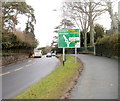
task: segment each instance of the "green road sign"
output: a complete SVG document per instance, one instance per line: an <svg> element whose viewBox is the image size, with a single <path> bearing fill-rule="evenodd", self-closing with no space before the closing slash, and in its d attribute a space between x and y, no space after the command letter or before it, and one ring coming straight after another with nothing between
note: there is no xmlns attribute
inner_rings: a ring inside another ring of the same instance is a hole
<svg viewBox="0 0 120 101"><path fill-rule="evenodd" d="M78 29L62 29L58 31L59 35L58 40L59 40L58 45L59 48L76 48L74 47L79 48L80 46L80 30Z"/></svg>

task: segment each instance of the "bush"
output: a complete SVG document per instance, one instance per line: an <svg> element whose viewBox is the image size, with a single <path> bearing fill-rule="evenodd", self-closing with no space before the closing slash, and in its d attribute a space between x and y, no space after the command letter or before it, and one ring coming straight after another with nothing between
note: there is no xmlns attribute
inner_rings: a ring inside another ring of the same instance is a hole
<svg viewBox="0 0 120 101"><path fill-rule="evenodd" d="M99 38L96 43L96 55L105 56L109 57L113 57L117 56L118 57L119 56L118 52L119 54L120 46L119 48L120 44L120 39L119 41L120 37L120 34L111 34L113 35L102 37L104 38Z"/></svg>

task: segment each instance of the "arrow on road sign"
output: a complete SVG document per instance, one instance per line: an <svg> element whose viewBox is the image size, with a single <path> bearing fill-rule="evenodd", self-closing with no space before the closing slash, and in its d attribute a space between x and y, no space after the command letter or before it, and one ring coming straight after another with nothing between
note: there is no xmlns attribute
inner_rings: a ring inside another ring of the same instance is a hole
<svg viewBox="0 0 120 101"><path fill-rule="evenodd" d="M68 48L70 46L68 45L72 42L69 42L69 41L65 36L64 34L63 37L67 45Z"/></svg>

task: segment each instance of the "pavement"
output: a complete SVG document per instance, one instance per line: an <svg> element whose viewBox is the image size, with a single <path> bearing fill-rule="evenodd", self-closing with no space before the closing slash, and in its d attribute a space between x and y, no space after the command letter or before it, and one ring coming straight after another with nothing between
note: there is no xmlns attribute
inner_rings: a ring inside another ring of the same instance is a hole
<svg viewBox="0 0 120 101"><path fill-rule="evenodd" d="M73 90L72 89L71 95L71 99L118 99L118 61L116 60L105 57L94 56L92 55L86 55L80 54L76 56L81 59L81 60L84 64L84 69L79 79L77 84Z"/></svg>
<svg viewBox="0 0 120 101"><path fill-rule="evenodd" d="M2 74L0 74L0 78L2 78L2 99L11 99L23 92L34 84L41 80L49 74L54 70L56 69L59 63L59 61L56 57L52 57L48 58L44 56L41 58L35 58L24 60L24 61L9 65L5 67L3 67L2 72Z"/></svg>

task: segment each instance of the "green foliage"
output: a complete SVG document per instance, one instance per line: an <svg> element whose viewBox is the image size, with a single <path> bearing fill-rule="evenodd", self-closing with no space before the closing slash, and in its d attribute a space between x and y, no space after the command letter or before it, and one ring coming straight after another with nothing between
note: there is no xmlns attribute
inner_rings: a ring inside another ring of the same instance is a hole
<svg viewBox="0 0 120 101"><path fill-rule="evenodd" d="M36 22L34 14L34 9L30 6L25 3L27 2L3 2L2 5L2 41L1 45L2 43L2 48L5 49L12 49L14 48L19 49L23 48L25 49L29 48L33 48L37 47L38 43L39 42L35 39L34 30L34 23ZM22 32L17 30L15 27L19 23L18 18L19 15L22 15L27 17L28 19L26 23L26 27L24 31Z"/></svg>
<svg viewBox="0 0 120 101"><path fill-rule="evenodd" d="M30 15L29 6L24 2L3 2L2 5L2 11L3 15L2 13L3 17L2 16L3 24L3 28L11 30L13 30L14 26L18 24L18 20L17 17L20 13L20 15L24 15L28 16L29 13Z"/></svg>
<svg viewBox="0 0 120 101"><path fill-rule="evenodd" d="M118 19L118 33L120 33L120 21Z"/></svg>
<svg viewBox="0 0 120 101"><path fill-rule="evenodd" d="M16 41L16 36L10 32L7 32L3 34L2 32L2 47L3 49L7 48L11 48L14 44L15 46L15 44L17 40Z"/></svg>
<svg viewBox="0 0 120 101"><path fill-rule="evenodd" d="M103 37L105 33L104 32L104 27L98 24L96 24L94 28L95 32L95 43L98 38L102 38Z"/></svg>
<svg viewBox="0 0 120 101"><path fill-rule="evenodd" d="M120 45L120 34L111 34L113 35L102 37L104 38L99 38L96 43L96 51L97 55L108 56L106 57L118 56L119 55Z"/></svg>
<svg viewBox="0 0 120 101"><path fill-rule="evenodd" d="M71 28L75 27L73 22L70 20L66 19L62 19L60 23L61 24L55 27L56 30L53 32L57 33L59 29L67 28Z"/></svg>

